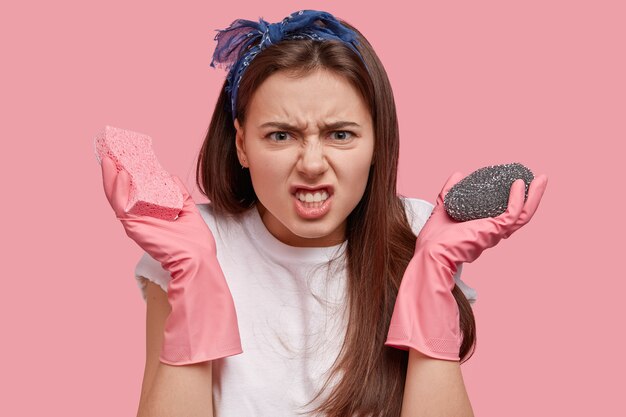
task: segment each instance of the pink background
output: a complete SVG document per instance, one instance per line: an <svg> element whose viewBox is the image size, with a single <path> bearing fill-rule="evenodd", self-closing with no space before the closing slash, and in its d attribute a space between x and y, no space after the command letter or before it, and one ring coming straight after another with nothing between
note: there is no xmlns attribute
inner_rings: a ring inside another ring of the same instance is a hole
<svg viewBox="0 0 626 417"><path fill-rule="evenodd" d="M106 2L55 1L14 3L2 12L2 99L3 277L1 372L3 391L0 415L42 415L89 416L135 415L143 375L145 307L132 273L142 250L126 236L103 193L100 169L93 154L93 135L107 124L149 134L162 164L192 187L197 202L203 202L193 184L195 160L226 72L209 67L216 31L236 18L278 20L301 8L323 9L356 25L371 42L388 70L397 103L402 136L399 193L433 202L448 176L455 170L467 173L486 165L519 161L550 180L538 212L529 224L464 268L464 280L478 291L479 299L474 309L478 326L478 346L473 358L461 367L476 416L581 415L624 416L624 277L623 268L624 154L617 146L626 137L626 12L621 1L542 1L402 2L389 0L370 7L359 1L327 2L253 1L227 2L162 2L110 0Z"/></svg>

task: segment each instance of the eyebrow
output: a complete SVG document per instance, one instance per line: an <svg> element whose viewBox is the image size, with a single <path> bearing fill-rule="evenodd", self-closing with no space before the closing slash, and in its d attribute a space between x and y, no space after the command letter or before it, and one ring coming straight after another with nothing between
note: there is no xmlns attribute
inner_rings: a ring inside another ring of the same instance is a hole
<svg viewBox="0 0 626 417"><path fill-rule="evenodd" d="M320 127L325 130L336 129L347 127L351 127L360 128L361 126L355 122L345 121L336 121L338 122L326 123L321 125ZM285 130L296 131L302 130L297 126L282 122L266 122L259 126L259 128L272 127Z"/></svg>

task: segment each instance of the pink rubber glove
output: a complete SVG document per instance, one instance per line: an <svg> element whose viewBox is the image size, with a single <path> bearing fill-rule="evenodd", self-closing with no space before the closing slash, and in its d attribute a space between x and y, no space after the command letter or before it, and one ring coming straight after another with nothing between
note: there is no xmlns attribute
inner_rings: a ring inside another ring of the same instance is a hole
<svg viewBox="0 0 626 417"><path fill-rule="evenodd" d="M517 180L511 185L507 210L499 216L459 222L451 218L444 209L443 200L450 188L465 176L457 171L447 181L439 195L430 216L417 236L415 252L405 271L397 297L385 345L405 350L412 348L430 357L458 361L462 339L460 328L458 307L452 292L455 284L454 276L460 263L471 263L486 249L495 246L501 239L505 239L531 219L538 206L547 184L547 178L544 174L535 178L529 186L528 197L525 203L525 184L523 180Z"/></svg>
<svg viewBox="0 0 626 417"><path fill-rule="evenodd" d="M174 177L184 195L184 206L177 219L170 221L147 216L132 215L125 212L130 188L130 176L124 169L118 173L112 160L104 156L101 163L105 194L115 213L125 229L127 235L171 273L172 279L168 285L168 300L172 310L166 319L160 361L172 365L181 365L197 363L242 353L238 324L233 299L216 256L216 246L214 238L183 183L178 177Z"/></svg>

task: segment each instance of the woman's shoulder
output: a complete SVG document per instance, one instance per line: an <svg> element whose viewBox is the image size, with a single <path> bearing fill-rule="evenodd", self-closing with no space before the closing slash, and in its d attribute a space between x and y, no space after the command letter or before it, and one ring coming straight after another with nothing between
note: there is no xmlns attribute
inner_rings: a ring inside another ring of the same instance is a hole
<svg viewBox="0 0 626 417"><path fill-rule="evenodd" d="M426 200L420 198L403 196L399 196L404 205L407 218L411 226L414 233L418 234L430 215L435 205Z"/></svg>
<svg viewBox="0 0 626 417"><path fill-rule="evenodd" d="M206 203L195 203L198 210L207 224L223 223L227 221L233 221L237 220L237 217L232 215L220 214L214 207L210 201Z"/></svg>
<svg viewBox="0 0 626 417"><path fill-rule="evenodd" d="M207 224L214 224L216 221L216 215L215 211L211 202L206 202L208 203L196 203L196 208L197 206L198 210Z"/></svg>
<svg viewBox="0 0 626 417"><path fill-rule="evenodd" d="M216 238L222 239L227 239L227 236L239 236L244 228L243 224L245 220L247 212L242 213L238 215L220 213L217 209L216 211L211 201L206 203L195 203L198 210L209 228Z"/></svg>
<svg viewBox="0 0 626 417"><path fill-rule="evenodd" d="M400 195L399 197L404 203L407 208L408 209L416 211L426 212L430 213L434 207L434 204L426 200L420 198L414 197L408 197Z"/></svg>

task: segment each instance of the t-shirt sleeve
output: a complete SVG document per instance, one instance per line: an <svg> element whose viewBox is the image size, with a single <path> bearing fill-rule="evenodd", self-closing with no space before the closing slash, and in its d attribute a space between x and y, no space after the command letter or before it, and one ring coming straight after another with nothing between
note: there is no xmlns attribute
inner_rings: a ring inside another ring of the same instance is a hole
<svg viewBox="0 0 626 417"><path fill-rule="evenodd" d="M434 208L433 204L423 199L415 198L401 197L404 203L408 220L414 233L418 235L421 229L425 224ZM457 271L454 276L455 282L462 291L470 304L474 304L477 299L477 293L475 289L467 285L461 278L463 263L458 265Z"/></svg>
<svg viewBox="0 0 626 417"><path fill-rule="evenodd" d="M137 283L144 301L147 299L146 290L147 281L149 280L157 284L167 293L169 281L172 279L169 271L163 268L161 264L144 251L142 256L136 265L134 273Z"/></svg>

